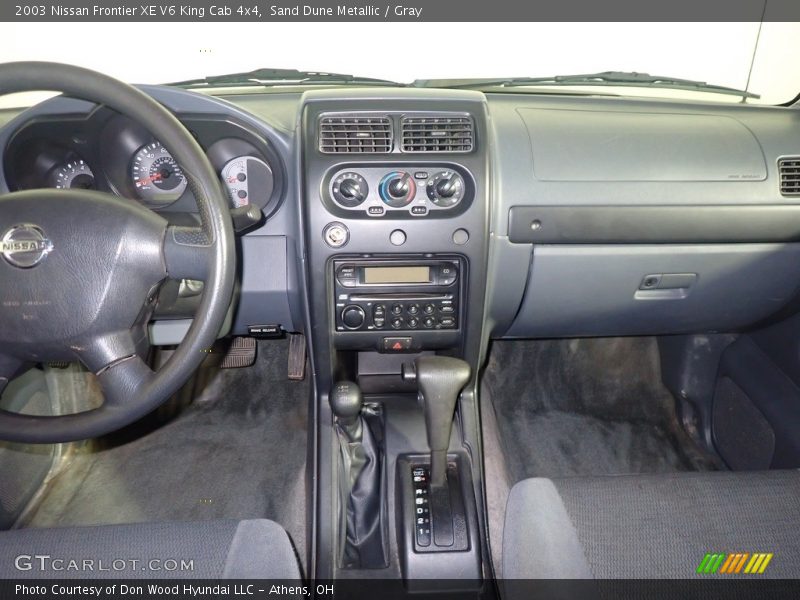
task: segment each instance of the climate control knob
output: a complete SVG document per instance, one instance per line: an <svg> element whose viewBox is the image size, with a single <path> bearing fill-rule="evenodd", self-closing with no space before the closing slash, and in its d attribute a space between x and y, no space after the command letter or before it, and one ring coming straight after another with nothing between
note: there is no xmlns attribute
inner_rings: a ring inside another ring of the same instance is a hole
<svg viewBox="0 0 800 600"><path fill-rule="evenodd" d="M460 174L452 170L439 172L429 179L426 185L426 192L430 200L436 205L442 207L450 207L455 205L460 202L464 195L465 187L464 180Z"/></svg>
<svg viewBox="0 0 800 600"><path fill-rule="evenodd" d="M359 305L349 305L343 309L341 316L344 326L349 329L357 329L361 327L365 320L365 312Z"/></svg>
<svg viewBox="0 0 800 600"><path fill-rule="evenodd" d="M389 206L395 208L400 208L405 206L411 202L416 195L416 184L412 175L403 171L393 171L384 176L379 185L379 193L383 202Z"/></svg>
<svg viewBox="0 0 800 600"><path fill-rule="evenodd" d="M339 204L345 207L352 208L357 206L363 202L367 197L369 192L369 187L364 177L357 173L353 172L345 172L336 177L333 181L331 186L331 190L334 200Z"/></svg>

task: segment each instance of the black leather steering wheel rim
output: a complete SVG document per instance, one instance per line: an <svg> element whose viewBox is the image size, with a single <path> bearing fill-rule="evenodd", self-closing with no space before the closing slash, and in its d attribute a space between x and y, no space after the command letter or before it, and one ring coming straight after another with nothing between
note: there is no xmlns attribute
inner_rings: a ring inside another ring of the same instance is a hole
<svg viewBox="0 0 800 600"><path fill-rule="evenodd" d="M128 356L105 365L97 373L107 399L102 407L84 412L57 416L36 416L0 411L0 439L28 443L48 443L72 441L100 436L120 428L151 412L179 389L198 367L223 326L232 296L235 272L235 254L234 237L228 207L217 176L203 150L190 133L170 111L136 88L94 71L69 65L43 62L19 62L0 65L0 95L28 91L54 91L104 105L133 119L151 132L157 133L159 140L178 162L197 201L201 224L198 228L170 227L166 229L162 257L166 256L163 268L169 276L203 279L205 283L199 307L186 336L165 364L153 373L140 357ZM109 403L109 388L114 393Z"/></svg>

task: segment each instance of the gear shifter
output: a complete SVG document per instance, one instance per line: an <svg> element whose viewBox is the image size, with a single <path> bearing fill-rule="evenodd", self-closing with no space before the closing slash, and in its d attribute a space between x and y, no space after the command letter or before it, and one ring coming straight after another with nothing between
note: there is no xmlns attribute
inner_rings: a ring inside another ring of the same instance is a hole
<svg viewBox="0 0 800 600"><path fill-rule="evenodd" d="M385 494L384 473L383 419L380 406L373 403L364 404L362 392L356 383L349 381L340 381L333 386L329 398L331 408L336 418L336 430L340 448L339 461L340 525L339 554L341 565L346 568L382 568L386 566L385 519Z"/></svg>
<svg viewBox="0 0 800 600"><path fill-rule="evenodd" d="M335 384L331 392L330 399L331 408L341 428L349 437L351 442L360 441L362 436L360 415L363 404L363 396L360 388L356 383L349 381L342 381Z"/></svg>
<svg viewBox="0 0 800 600"><path fill-rule="evenodd" d="M447 452L449 445L456 402L462 389L470 379L471 367L464 361L456 358L441 356L423 356L414 360L413 367L406 365L403 372L403 378L408 381L416 380L423 404L428 443L431 453L431 487L443 487L446 483L447 467Z"/></svg>

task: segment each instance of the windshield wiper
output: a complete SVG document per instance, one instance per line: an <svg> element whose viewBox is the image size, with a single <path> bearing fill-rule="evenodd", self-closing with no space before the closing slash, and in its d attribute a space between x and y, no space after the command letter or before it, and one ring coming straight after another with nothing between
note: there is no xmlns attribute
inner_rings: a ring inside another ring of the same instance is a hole
<svg viewBox="0 0 800 600"><path fill-rule="evenodd" d="M655 76L645 73L614 71L608 71L592 74L564 75L549 77L523 77L501 78L417 80L412 85L416 87L468 88L497 87L548 86L606 86L629 87L647 87L709 92L757 99L761 97L749 91L711 84L705 82L671 77Z"/></svg>
<svg viewBox="0 0 800 600"><path fill-rule="evenodd" d="M301 71L291 69L269 68L260 68L247 72L233 73L186 80L165 84L179 87L252 86L306 85L325 84L364 84L386 86L405 86L403 84L388 80L354 76L345 74L323 72Z"/></svg>

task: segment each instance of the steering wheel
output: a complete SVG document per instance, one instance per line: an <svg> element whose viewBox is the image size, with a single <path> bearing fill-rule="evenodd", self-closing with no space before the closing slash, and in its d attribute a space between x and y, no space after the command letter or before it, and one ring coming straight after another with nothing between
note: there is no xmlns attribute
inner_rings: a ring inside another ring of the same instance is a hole
<svg viewBox="0 0 800 600"><path fill-rule="evenodd" d="M56 63L20 62L0 65L0 93L48 90L103 104L131 118L155 134L180 165L199 207L200 227L178 227L136 202L98 191L49 189L20 191L0 196L0 390L30 362L79 361L98 378L105 400L97 409L55 416L34 416L0 410L0 440L32 443L68 442L106 434L143 417L175 393L199 366L223 324L232 296L235 268L234 238L229 211L216 173L191 133L164 107L136 88L91 70ZM205 282L199 309L185 337L168 361L154 373L142 358L147 348L147 324L152 313L160 284L168 278L201 280Z"/></svg>

